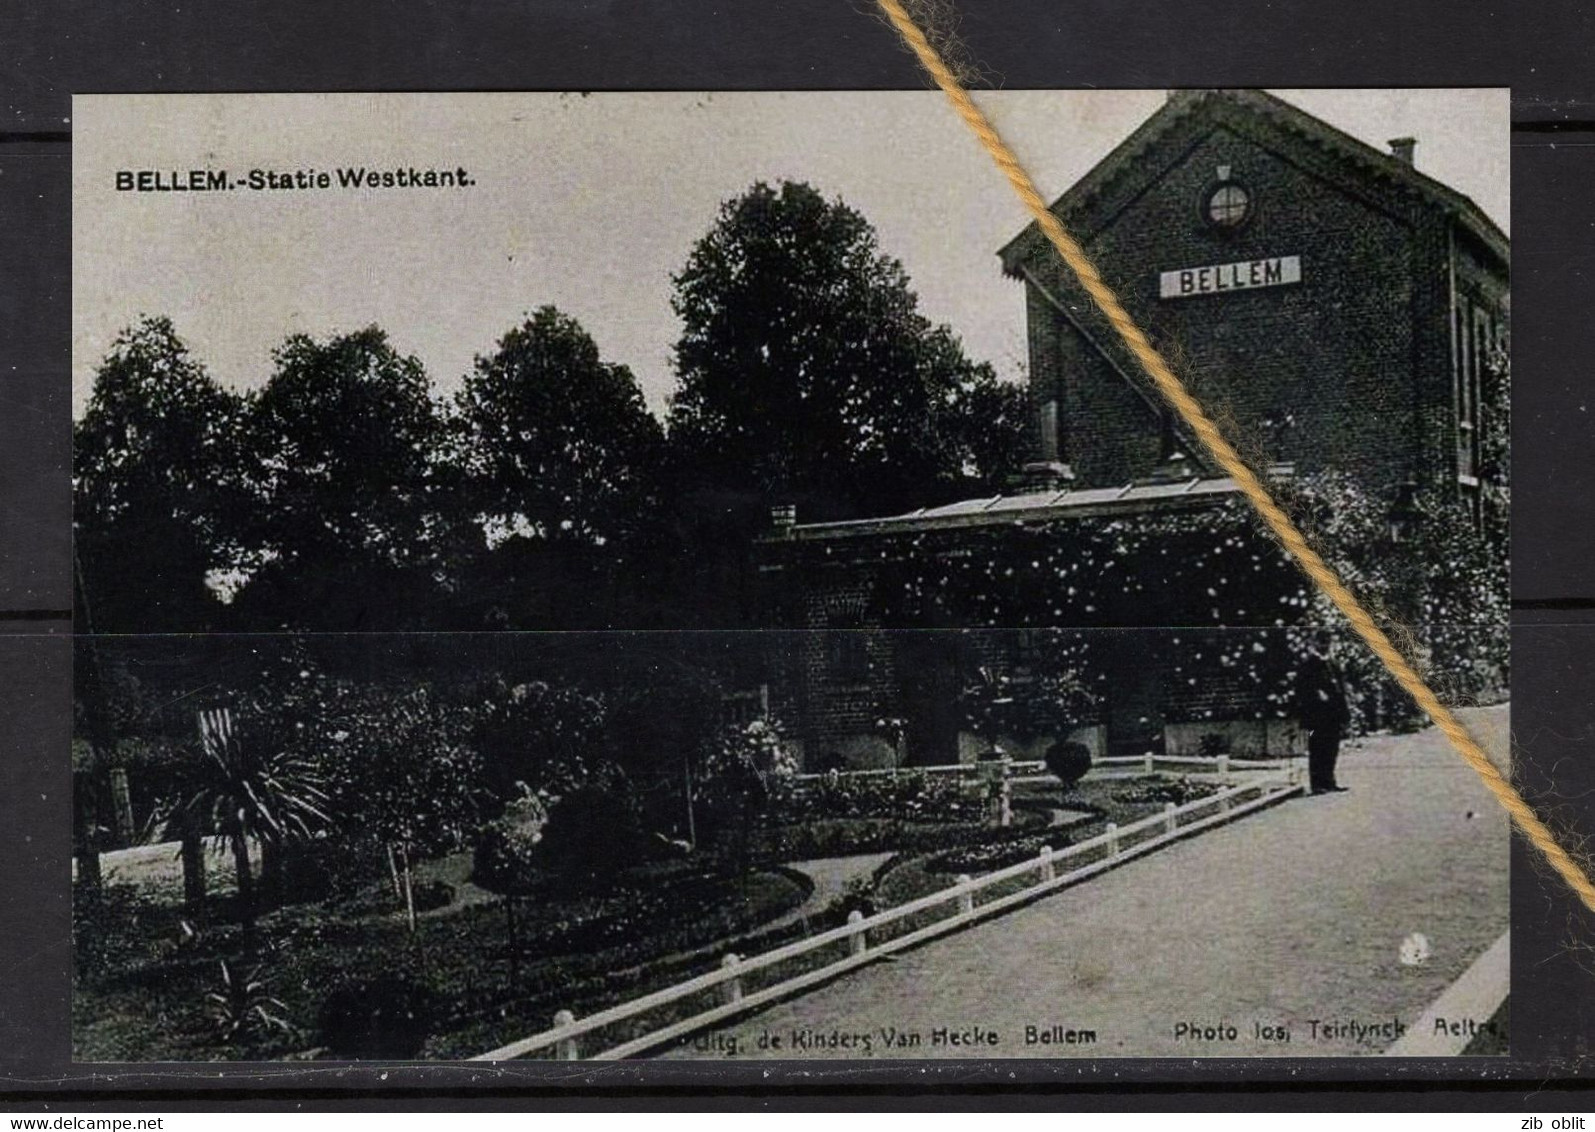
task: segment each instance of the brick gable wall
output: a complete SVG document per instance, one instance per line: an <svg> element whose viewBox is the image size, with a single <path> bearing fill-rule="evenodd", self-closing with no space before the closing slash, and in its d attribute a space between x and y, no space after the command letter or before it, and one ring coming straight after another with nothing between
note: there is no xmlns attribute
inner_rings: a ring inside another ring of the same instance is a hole
<svg viewBox="0 0 1595 1132"><path fill-rule="evenodd" d="M1294 461L1302 472L1329 467L1357 472L1379 489L1421 472L1443 445L1424 455L1417 426L1420 409L1446 394L1417 380L1420 361L1428 371L1447 323L1443 250L1420 238L1422 212L1401 220L1227 128L1217 128L1188 150L1151 186L1091 238L1087 246L1122 299L1208 407L1265 459ZM1088 332L1089 338L1029 285L1031 313L1044 304L1051 328L1032 331L1031 369L1037 402L1060 399L1064 450L1082 486L1111 486L1150 474L1160 453L1156 415L1126 384L1124 374L1139 375L1134 361L1113 348L1113 332L1087 304L1054 258L1040 256L1030 270ZM1157 298L1159 272L1284 255L1300 255L1304 280L1299 284L1171 300ZM1201 218L1198 207L1221 165L1253 195L1253 217L1238 233L1219 232ZM1101 354L1104 348L1118 354L1120 372ZM1424 351L1417 330L1426 327L1432 340ZM1439 415L1430 413L1429 424L1443 429Z"/></svg>

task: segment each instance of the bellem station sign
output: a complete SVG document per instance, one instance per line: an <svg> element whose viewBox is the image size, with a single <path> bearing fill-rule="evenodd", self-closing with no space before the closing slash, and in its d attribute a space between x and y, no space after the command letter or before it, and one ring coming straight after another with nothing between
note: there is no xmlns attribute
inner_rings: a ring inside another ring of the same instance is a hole
<svg viewBox="0 0 1595 1132"><path fill-rule="evenodd" d="M1246 289L1252 289L1300 283L1302 278L1300 255L1284 256L1161 272L1159 282L1159 297L1163 299L1180 298Z"/></svg>

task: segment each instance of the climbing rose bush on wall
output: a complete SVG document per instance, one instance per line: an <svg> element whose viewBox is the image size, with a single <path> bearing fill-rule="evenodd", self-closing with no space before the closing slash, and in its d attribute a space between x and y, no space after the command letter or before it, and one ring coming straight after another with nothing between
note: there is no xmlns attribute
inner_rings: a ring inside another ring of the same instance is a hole
<svg viewBox="0 0 1595 1132"><path fill-rule="evenodd" d="M1220 674L1262 718L1289 716L1297 663L1309 648L1326 648L1348 683L1354 730L1406 725L1415 718L1408 699L1328 600L1302 573L1239 497L1196 509L1118 517L1090 516L1042 523L915 533L881 541L873 614L888 628L934 627L1003 630L1065 625L1074 630L1182 627L1165 641L1172 673L1195 689ZM1496 518L1505 490L1487 495L1482 522L1460 501L1420 494L1406 538L1394 542L1390 522L1393 500L1370 492L1348 473L1324 473L1276 485L1279 498L1343 579L1448 698L1465 701L1503 689L1506 683L1507 563L1504 521ZM1008 692L996 688L989 697L971 693L965 706L991 726L977 700L1010 700ZM1085 692L1096 692L1101 669L1087 664L1080 682Z"/></svg>

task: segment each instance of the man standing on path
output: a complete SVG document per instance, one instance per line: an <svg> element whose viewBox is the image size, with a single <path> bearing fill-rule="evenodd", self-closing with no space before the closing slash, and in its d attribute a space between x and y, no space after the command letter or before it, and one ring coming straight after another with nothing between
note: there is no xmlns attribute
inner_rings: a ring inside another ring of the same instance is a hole
<svg viewBox="0 0 1595 1132"><path fill-rule="evenodd" d="M1343 791L1335 780L1335 766L1343 732L1349 721L1348 703L1339 673L1323 651L1313 648L1300 668L1294 696L1298 721L1308 738L1309 785L1313 794Z"/></svg>

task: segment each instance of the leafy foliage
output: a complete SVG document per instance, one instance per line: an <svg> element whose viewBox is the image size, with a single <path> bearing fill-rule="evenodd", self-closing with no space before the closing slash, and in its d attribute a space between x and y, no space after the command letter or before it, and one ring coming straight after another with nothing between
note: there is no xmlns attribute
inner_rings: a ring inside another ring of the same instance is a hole
<svg viewBox="0 0 1595 1132"><path fill-rule="evenodd" d="M1389 502L1369 493L1349 475L1326 474L1301 484L1288 501L1306 529L1331 554L1331 562L1444 699L1457 704L1507 684L1510 563L1504 493L1484 492L1478 515L1451 493L1426 492L1416 495L1415 533L1393 545L1388 534ZM1310 646L1324 650L1343 676L1350 692L1353 731L1384 725L1406 726L1417 716L1414 706L1367 647L1348 629L1323 630L1341 622L1328 597L1303 580L1296 604L1303 612L1289 634L1291 654L1298 657Z"/></svg>
<svg viewBox="0 0 1595 1132"><path fill-rule="evenodd" d="M1082 634L1047 633L1048 654L1020 677L1004 669L981 665L961 696L968 730L994 744L1003 736L1026 740L1041 736L1062 736L1093 717L1097 698L1088 686L1089 642Z"/></svg>
<svg viewBox="0 0 1595 1132"><path fill-rule="evenodd" d="M346 917L356 917L364 915L389 915L405 911L412 901L417 914L449 907L456 901L457 895L455 888L447 882L438 880L417 881L413 884L409 902L401 893L396 895L390 883L384 882L370 885L355 895L339 899L334 906L339 915Z"/></svg>
<svg viewBox="0 0 1595 1132"><path fill-rule="evenodd" d="M507 897L527 895L545 878L541 866L543 862L538 846L547 817L541 806L537 806L535 814L526 811L536 800L528 798L522 804L512 807L497 820L483 827L476 838L473 849L472 883L490 892Z"/></svg>
<svg viewBox="0 0 1595 1132"><path fill-rule="evenodd" d="M778 723L759 717L745 724L724 727L700 764L693 780L700 829L712 837L740 832L745 835L750 824L768 807L772 798L797 771L796 762L785 745Z"/></svg>
<svg viewBox="0 0 1595 1132"><path fill-rule="evenodd" d="M566 794L553 805L538 847L537 860L564 888L579 890L601 887L628 865L643 843L640 804L627 779L613 769L593 781Z"/></svg>
<svg viewBox="0 0 1595 1132"><path fill-rule="evenodd" d="M319 342L302 335L291 336L275 354L276 372L251 402L247 425L250 479L255 495L240 571L249 577L236 599L236 617L252 626L324 629L407 628L434 603L443 554L453 532L446 520L447 471L443 464L444 423L419 360L399 354L377 327Z"/></svg>
<svg viewBox="0 0 1595 1132"><path fill-rule="evenodd" d="M73 443L79 542L78 612L102 628L193 630L540 628L745 624L755 607L745 554L774 501L796 502L806 519L898 511L1004 482L1024 459L1028 394L967 357L953 331L921 316L902 266L879 251L874 231L860 213L801 184L758 185L727 205L676 278L675 308L685 324L676 355L680 384L667 439L626 367L607 362L581 325L552 306L539 307L479 358L454 399L438 400L418 359L403 355L377 326L320 340L294 334L276 351L269 381L243 398L220 389L190 357L167 319L147 319L114 343Z"/></svg>
<svg viewBox="0 0 1595 1132"><path fill-rule="evenodd" d="M482 816L483 778L479 756L468 740L469 718L459 709L441 700L428 687L388 688L376 686L346 690L333 711L321 714L318 742L327 742L329 772L332 777L332 803L343 825L368 831L410 856L451 851L467 843Z"/></svg>
<svg viewBox="0 0 1595 1132"><path fill-rule="evenodd" d="M527 791L546 799L562 795L586 782L595 767L594 762L605 743L608 708L603 698L574 686L535 681L510 685L499 678L487 684L473 722L472 741L483 759L489 784L498 798L508 801Z"/></svg>
<svg viewBox="0 0 1595 1132"><path fill-rule="evenodd" d="M1088 773L1092 764L1090 752L1086 746L1077 742L1058 742L1047 747L1044 757L1048 771L1060 779L1066 788L1076 783Z"/></svg>
<svg viewBox="0 0 1595 1132"><path fill-rule="evenodd" d="M927 774L916 770L894 774L867 775L834 773L790 783L780 791L767 819L772 824L802 824L834 819L868 819L942 823L982 822L986 815L984 796L958 774Z"/></svg>
<svg viewBox="0 0 1595 1132"><path fill-rule="evenodd" d="M332 824L325 775L320 761L295 740L299 722L286 729L279 726L281 705L268 696L241 699L237 705L213 713L202 723L201 756L193 766L182 812L189 829L208 830L233 851L241 923L247 928L253 926L256 899L250 854L251 842L259 846L263 862L278 860L284 848L310 840L316 833Z"/></svg>
<svg viewBox="0 0 1595 1132"><path fill-rule="evenodd" d="M1059 850L1072 842L1069 835L1056 830L1050 830L1042 833L1029 833L1022 836L995 837L983 843L958 848L936 856L926 863L927 870L933 873L977 876L1035 859L1044 845Z"/></svg>
<svg viewBox="0 0 1595 1132"><path fill-rule="evenodd" d="M671 440L678 453L693 455L693 472L708 483L744 491L755 501L796 501L801 513L816 519L891 513L917 504L973 476L993 478L1005 469L977 463L1023 450L1016 403L1000 394L991 368L969 362L951 331L923 318L901 263L881 253L873 228L860 213L804 184L786 181L776 188L760 182L724 205L715 226L694 248L676 280L674 307L684 326L676 353L680 385L670 415Z"/></svg>
<svg viewBox="0 0 1595 1132"><path fill-rule="evenodd" d="M504 336L493 355L479 357L456 400L462 487L473 525L481 529L486 544L471 573L469 589L486 594L503 624L565 627L607 623L624 603L615 596L646 563L642 540L658 510L656 496L664 436L629 369L602 361L597 346L577 322L552 307L541 308Z"/></svg>
<svg viewBox="0 0 1595 1132"><path fill-rule="evenodd" d="M436 995L421 982L396 974L383 974L367 980L348 981L334 989L322 1002L317 1020L321 1043L339 1057L361 1060L406 1060L418 1056L441 1010Z"/></svg>
<svg viewBox="0 0 1595 1132"><path fill-rule="evenodd" d="M220 387L191 355L167 318L145 318L119 336L97 371L89 405L73 431L73 489L76 566L75 607L80 623L98 632L150 632L205 629L213 625L222 608L205 584L209 572L227 567L234 544L229 520L242 500L238 447L242 408L240 400Z"/></svg>
<svg viewBox="0 0 1595 1132"><path fill-rule="evenodd" d="M465 433L467 488L487 524L507 539L521 537L602 545L626 538L649 494L663 432L647 411L635 379L627 368L601 361L597 345L573 319L546 305L502 338L494 355L480 357L457 397L458 420Z"/></svg>
<svg viewBox="0 0 1595 1132"><path fill-rule="evenodd" d="M151 953L153 936L169 918L154 896L131 885L109 883L96 899L85 899L82 891L75 886L71 903L71 938L74 977L92 981L117 972Z"/></svg>
<svg viewBox="0 0 1595 1132"><path fill-rule="evenodd" d="M1138 780L1132 785L1115 790L1111 796L1113 801L1121 805L1161 805L1172 802L1179 807L1217 792L1221 787L1217 784L1184 777L1164 777L1152 779Z"/></svg>
<svg viewBox="0 0 1595 1132"><path fill-rule="evenodd" d="M767 718L754 718L746 723L727 725L721 729L717 740L699 767L699 780L707 784L736 779L758 778L766 792L775 788L776 783L797 773L797 763L787 747L779 721Z"/></svg>
<svg viewBox="0 0 1595 1132"><path fill-rule="evenodd" d="M204 814L210 827L225 836L241 835L256 841L280 843L308 839L331 822L325 776L320 765L276 726L275 704L247 703L234 712L232 730L208 736L201 746L202 758L187 806Z"/></svg>

